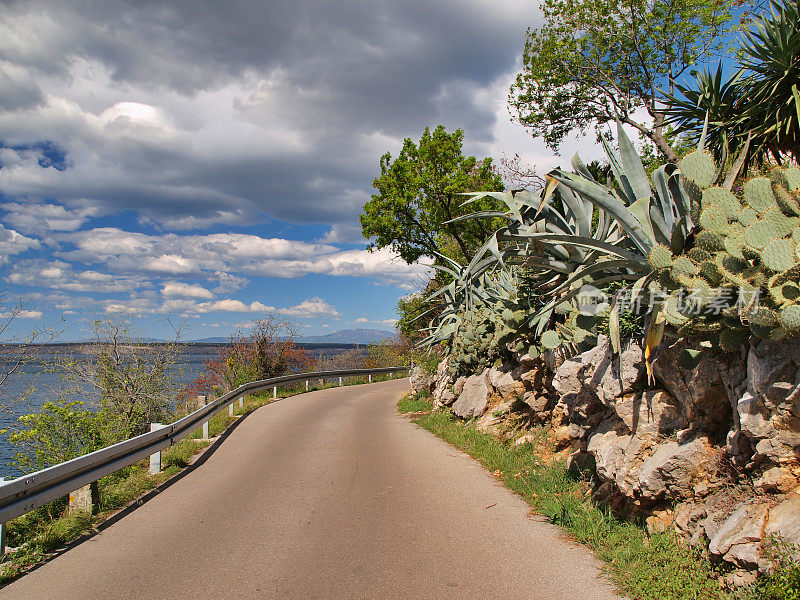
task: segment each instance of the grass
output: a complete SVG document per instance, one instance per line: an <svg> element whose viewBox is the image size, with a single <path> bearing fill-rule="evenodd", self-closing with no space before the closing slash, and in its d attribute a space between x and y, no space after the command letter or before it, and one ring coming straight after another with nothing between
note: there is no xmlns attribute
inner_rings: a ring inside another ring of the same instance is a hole
<svg viewBox="0 0 800 600"><path fill-rule="evenodd" d="M606 510L591 503L591 482L570 475L563 463L544 464L538 457L532 444L515 445L499 441L490 435L479 432L472 424L462 422L445 410L434 410L425 398L407 396L397 404L401 412L425 413L414 417L413 421L478 460L510 489L525 499L537 512L565 529L573 538L589 547L605 564L605 572L620 592L641 600L729 599L734 597L721 588L717 580L718 575L711 563L694 550L684 547L673 533L649 535L639 524L617 520Z"/></svg>
<svg viewBox="0 0 800 600"><path fill-rule="evenodd" d="M17 549L0 557L0 585L10 582L45 560L55 551L91 530L114 513L183 470L190 465L194 456L210 445L211 441L201 439L203 432L199 429L184 439L162 452L162 471L154 476L149 474L149 460L145 459L112 474L98 481L99 505L97 514L93 515L84 512L66 513L67 498L63 497L6 523L8 547ZM224 433L237 418L251 411L274 401L272 390L247 395L240 408L238 398L234 403L234 414L232 418L225 409L209 420L209 436L215 437ZM303 383L295 387L278 389L278 398L284 398L306 392ZM368 382L366 376L345 379L344 385L355 385ZM308 387L309 391L338 387L338 381ZM373 376L373 382L388 380L390 376Z"/></svg>
<svg viewBox="0 0 800 600"><path fill-rule="evenodd" d="M406 395L398 402L398 408L401 413L417 413L429 411L432 409L432 405L428 400L431 394L425 390L414 395Z"/></svg>

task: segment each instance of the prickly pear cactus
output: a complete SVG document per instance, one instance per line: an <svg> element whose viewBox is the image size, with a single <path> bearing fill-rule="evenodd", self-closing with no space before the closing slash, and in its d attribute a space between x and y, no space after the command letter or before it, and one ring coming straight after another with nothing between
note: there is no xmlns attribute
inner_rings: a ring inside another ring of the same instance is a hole
<svg viewBox="0 0 800 600"><path fill-rule="evenodd" d="M694 200L700 229L695 231L693 243L687 245L682 255L674 256L667 248L655 247L648 256L649 264L660 274L658 281L665 295L662 309L665 321L681 335L704 333L718 347L725 351L737 351L751 334L766 339L784 339L800 331L800 167L774 167L765 175L758 175L746 181L739 196L724 188L712 186L717 169L708 153L699 151L686 155L680 165L686 190ZM687 297L693 299L693 303L685 303Z"/></svg>

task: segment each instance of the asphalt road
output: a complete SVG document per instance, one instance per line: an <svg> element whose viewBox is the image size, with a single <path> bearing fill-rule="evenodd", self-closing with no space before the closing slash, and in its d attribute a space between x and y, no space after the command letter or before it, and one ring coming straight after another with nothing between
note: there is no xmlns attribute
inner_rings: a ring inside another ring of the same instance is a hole
<svg viewBox="0 0 800 600"><path fill-rule="evenodd" d="M395 404L408 385L406 379L309 393L258 409L241 423L204 464L117 523L0 591L0 598L89 600L94 599L371 599L616 599L611 586L599 578L598 564L586 549L567 540L559 529L530 516L528 506L471 459L397 414Z"/></svg>

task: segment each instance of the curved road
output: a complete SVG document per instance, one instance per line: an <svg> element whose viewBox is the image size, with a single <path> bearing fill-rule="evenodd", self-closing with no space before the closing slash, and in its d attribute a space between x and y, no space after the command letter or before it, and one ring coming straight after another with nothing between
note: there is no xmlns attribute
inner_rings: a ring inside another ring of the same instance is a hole
<svg viewBox="0 0 800 600"><path fill-rule="evenodd" d="M112 526L0 591L0 598L31 599L265 599L489 599L536 598L549 599L616 599L611 586L598 578L598 565L587 549L566 540L557 528L530 517L528 505L499 484L475 461L398 415L394 405L408 385L406 379L309 393L258 409L241 423L203 465Z"/></svg>

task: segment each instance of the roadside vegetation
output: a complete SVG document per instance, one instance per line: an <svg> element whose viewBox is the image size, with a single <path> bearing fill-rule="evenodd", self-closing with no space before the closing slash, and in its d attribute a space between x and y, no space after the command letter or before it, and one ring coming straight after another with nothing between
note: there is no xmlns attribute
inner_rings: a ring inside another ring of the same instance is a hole
<svg viewBox="0 0 800 600"><path fill-rule="evenodd" d="M638 600L774 600L799 598L800 568L796 565L797 549L779 541L772 547L779 566L774 573L750 587L728 592L718 584L719 571L701 552L686 547L673 532L648 534L642 523L618 520L606 507L595 504L590 496L594 485L588 472L568 471L565 463L544 460L541 444L546 443L546 431L542 430L535 441L516 445L513 437L503 442L477 430L472 422L463 422L446 409L434 409L426 392L403 397L398 404L399 413L411 413L412 421L476 459L509 489L526 500L537 513L565 529L572 538L589 547L604 564L604 571L620 592Z"/></svg>

